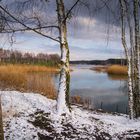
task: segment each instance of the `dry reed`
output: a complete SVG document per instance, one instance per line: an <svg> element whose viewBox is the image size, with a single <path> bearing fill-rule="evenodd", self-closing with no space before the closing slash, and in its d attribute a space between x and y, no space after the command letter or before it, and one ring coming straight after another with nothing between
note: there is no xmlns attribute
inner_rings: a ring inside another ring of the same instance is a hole
<svg viewBox="0 0 140 140"><path fill-rule="evenodd" d="M121 75L127 75L127 66L115 65L111 65L113 66L108 66L107 71L108 74Z"/></svg>
<svg viewBox="0 0 140 140"><path fill-rule="evenodd" d="M4 90L6 89L23 91L28 92L35 92L40 93L50 98L53 98L53 100L56 96L56 91L52 76L51 75L51 74L55 74L55 72L58 72L58 69L54 68L50 68L45 66L41 66L23 65L14 65L8 64L10 65L0 65L0 87Z"/></svg>
<svg viewBox="0 0 140 140"><path fill-rule="evenodd" d="M95 67L89 69L96 71L97 72L106 72L107 68L107 66L97 66Z"/></svg>

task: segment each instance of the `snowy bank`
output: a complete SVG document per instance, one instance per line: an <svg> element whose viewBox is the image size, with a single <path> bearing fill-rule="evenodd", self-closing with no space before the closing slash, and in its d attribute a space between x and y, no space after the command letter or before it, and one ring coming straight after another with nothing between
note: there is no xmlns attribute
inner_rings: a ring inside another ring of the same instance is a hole
<svg viewBox="0 0 140 140"><path fill-rule="evenodd" d="M64 114L60 117L56 115L56 101L47 98L39 94L31 93L23 93L15 91L0 91L2 103L3 118L4 134L6 140L23 140L21 139L30 140L39 140L37 139L46 140L56 139L67 140L67 139L72 140L87 139L92 140L96 139L99 140L112 139L116 140L125 139L140 139L140 119L136 120L130 120L127 115L115 115L93 111L93 112L85 110L76 106L72 106L72 113L68 115Z"/></svg>

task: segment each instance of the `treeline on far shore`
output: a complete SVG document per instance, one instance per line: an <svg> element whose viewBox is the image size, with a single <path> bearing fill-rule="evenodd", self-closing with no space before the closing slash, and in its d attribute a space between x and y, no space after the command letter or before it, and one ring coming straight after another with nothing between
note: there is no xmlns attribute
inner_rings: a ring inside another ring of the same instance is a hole
<svg viewBox="0 0 140 140"><path fill-rule="evenodd" d="M58 66L60 63L60 56L58 54L54 54L40 53L36 54L36 55L32 53L27 52L25 53L19 52L21 51L13 50L15 51L11 50L7 50L0 48L0 64L6 63L15 64L27 64L40 65L51 66L58 67Z"/></svg>
<svg viewBox="0 0 140 140"><path fill-rule="evenodd" d="M70 61L71 64L81 64L94 65L126 65L127 63L126 59L117 59L113 58L115 59L111 58L113 59L101 60L81 60L77 61L79 60L75 61Z"/></svg>

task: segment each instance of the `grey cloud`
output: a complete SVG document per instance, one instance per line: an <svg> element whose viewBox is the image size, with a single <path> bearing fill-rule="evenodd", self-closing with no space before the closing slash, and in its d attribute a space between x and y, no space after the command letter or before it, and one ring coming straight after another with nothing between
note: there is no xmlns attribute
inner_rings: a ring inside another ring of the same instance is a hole
<svg viewBox="0 0 140 140"><path fill-rule="evenodd" d="M79 8L79 6L74 9L75 14L73 18L69 21L68 28L68 33L69 39L71 38L76 41L77 45L79 41L79 39L88 41L101 42L102 42L99 46L89 46L89 48L83 49L81 45L81 47L74 45L69 42L71 53L71 58L74 59L98 59L114 57L118 57L120 53L121 50L119 45L117 49L113 48L113 46L108 49L105 49L104 46L105 46L103 42L104 42L108 39L107 32L108 34L108 30L110 27L110 31L109 35L110 39L109 41L112 42L112 41L117 44L119 42L120 44L120 35L119 37L120 31L119 26L119 22L115 21L118 16L114 17L114 15L119 15L118 12L119 12L118 1L111 0L107 0L110 2L108 3L112 10L111 9L112 12L110 13L109 9L105 7L101 1L97 0L87 0L89 3L89 9L83 6ZM41 5L36 6L37 10L42 14L43 20L44 22L50 19L54 21L57 20L56 15L56 9L55 0L50 0L50 2L48 6L41 9ZM48 42L38 46L34 46L33 48L29 48L27 49L30 51L37 51L48 52L53 53L58 52L60 53L59 47L58 45L54 46L50 46ZM64 0L64 1L66 5L66 10L70 8L76 0ZM15 0L5 0L3 1L8 2L8 1L12 2L13 11L15 7ZM25 7L25 11L23 11L27 14L30 9L28 8L30 7ZM22 47L23 50L28 48L28 47ZM98 10L99 7L104 7L99 9L101 10ZM17 1L24 1L22 0L16 0ZM29 32L30 36L32 36L31 32L30 34ZM48 45L43 46L46 44L48 43ZM37 0L33 1L37 2ZM112 13L113 11L116 13Z"/></svg>
<svg viewBox="0 0 140 140"><path fill-rule="evenodd" d="M96 19L92 18L91 20L89 17L79 17L78 16L77 21L76 25L74 19L70 25L69 23L69 32L68 32L70 36L73 36L78 38L87 39L101 40L105 40L109 37L110 40L114 40L118 41L120 38L120 28L116 26L105 24L101 22L100 22Z"/></svg>

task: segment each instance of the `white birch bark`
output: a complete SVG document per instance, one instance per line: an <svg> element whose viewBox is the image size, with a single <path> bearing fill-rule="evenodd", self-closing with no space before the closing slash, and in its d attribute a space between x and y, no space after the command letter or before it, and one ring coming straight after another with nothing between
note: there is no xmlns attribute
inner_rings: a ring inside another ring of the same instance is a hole
<svg viewBox="0 0 140 140"><path fill-rule="evenodd" d="M133 10L134 18L134 22L135 38L135 53L134 55L136 56L135 63L135 78L136 76L135 83L135 96L134 101L135 103L136 117L139 117L140 115L140 98L139 100L140 96L140 38L139 23L139 1L137 0L133 0L133 4L134 12Z"/></svg>
<svg viewBox="0 0 140 140"><path fill-rule="evenodd" d="M133 119L135 117L134 108L133 90L132 79L132 70L133 72L132 67L133 69L132 64L132 60L134 59L130 58L134 56L129 54L129 50L127 46L125 34L125 23L126 21L125 22L126 17L125 19L126 15L127 15L127 20L129 23L128 22L129 26L130 30L129 29L130 35L130 45L131 45L130 49L133 49L132 44L133 46L133 38L131 38L133 34L132 35L132 30L128 13L125 12L128 12L126 8L127 8L126 4L124 0L120 0L121 12L121 23L122 39L122 44L124 48L125 54L127 60L128 74L128 89L129 105L129 115L130 119ZM132 54L132 51L131 52Z"/></svg>
<svg viewBox="0 0 140 140"><path fill-rule="evenodd" d="M132 72L131 74L132 71L131 67L132 69L130 58L128 58L128 83L129 97L129 115L130 119L134 119L135 115L134 110L134 102L133 95L132 82L132 74L131 76Z"/></svg>
<svg viewBox="0 0 140 140"><path fill-rule="evenodd" d="M60 115L64 113L69 113L70 109L69 98L69 92L70 78L69 61L69 51L67 39L67 30L65 18L65 10L63 0L56 0L57 8L58 21L59 29L60 38L61 56L61 69L59 83L59 87L57 101L57 113Z"/></svg>

